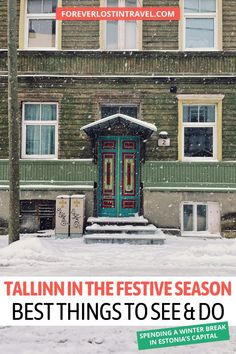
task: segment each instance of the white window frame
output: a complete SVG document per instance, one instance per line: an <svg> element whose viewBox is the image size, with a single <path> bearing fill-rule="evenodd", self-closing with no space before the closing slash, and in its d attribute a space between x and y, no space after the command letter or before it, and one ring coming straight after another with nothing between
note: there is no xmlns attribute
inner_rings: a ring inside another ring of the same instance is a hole
<svg viewBox="0 0 236 354"><path fill-rule="evenodd" d="M183 201L180 205L180 218L181 232L181 236L192 237L190 236L205 237L220 237L220 203L216 202L209 202L211 201L203 202ZM207 228L206 226L206 231L197 231L197 207L198 205L202 205L207 206L206 220ZM184 205L193 205L193 227L194 231L184 231ZM218 230L212 230L211 221L212 214L211 216L212 210L213 207L217 207L219 213L218 216Z"/></svg>
<svg viewBox="0 0 236 354"><path fill-rule="evenodd" d="M31 160L38 159L50 159L50 160L59 158L58 157L58 102L45 102L27 101L22 103L22 158ZM29 125L36 125L34 126L43 125L50 125L50 126L54 125L55 127L55 154L39 155L27 155L26 152L26 127ZM56 120L45 121L41 121L25 120L25 105L27 104L36 105L40 105L40 116L41 114L41 106L49 104L56 105Z"/></svg>
<svg viewBox="0 0 236 354"><path fill-rule="evenodd" d="M222 0L216 0L216 12L214 13L185 13L184 8L184 4L185 0L181 0L181 4L182 20L180 26L180 30L182 38L180 38L180 46L182 50L187 51L215 51L222 50ZM213 19L214 21L214 47L210 47L202 48L203 47L195 48L191 48L187 47L186 42L186 19Z"/></svg>
<svg viewBox="0 0 236 354"><path fill-rule="evenodd" d="M24 48L27 50L46 50L44 51L56 50L58 49L58 45L59 39L58 41L59 25L59 21L56 20L56 13L42 13L36 14L38 13L29 14L27 13L28 1L29 0L24 0L26 1L25 8L25 24L24 43ZM31 20L55 20L55 46L53 47L29 47L28 43L29 27L29 21Z"/></svg>
<svg viewBox="0 0 236 354"><path fill-rule="evenodd" d="M191 235L189 236L194 235L201 236L199 235L206 236L208 233L209 235L209 206L207 202L183 202L181 205L181 234L184 236ZM206 219L206 223L207 227L206 226L206 231L197 231L197 207L198 205L202 205L207 207ZM186 205L192 205L193 207L193 231L184 231L184 206Z"/></svg>
<svg viewBox="0 0 236 354"><path fill-rule="evenodd" d="M100 46L102 50L109 51L138 51L142 49L142 39L141 41L142 35L142 21L138 20L136 20L136 48L134 49L123 48L125 47L125 23L126 21L119 20L118 23L118 48L114 49L108 49L107 46L107 21L100 21ZM123 7L125 7L125 0L118 0L118 8ZM101 0L101 7L107 7L107 0ZM142 5L142 0L137 0L137 7L141 7Z"/></svg>
<svg viewBox="0 0 236 354"><path fill-rule="evenodd" d="M184 110L182 110L182 137L183 141L182 148L182 157L183 161L207 161L211 160L216 161L217 159L217 118L218 114L217 109L217 104L212 103L206 103L202 102L204 103L183 103L183 107L186 106L215 106L215 122L207 123L202 122L194 123L188 122L184 122L183 117L184 119ZM213 156L211 157L185 157L184 151L185 149L185 136L184 132L185 128L213 128Z"/></svg>

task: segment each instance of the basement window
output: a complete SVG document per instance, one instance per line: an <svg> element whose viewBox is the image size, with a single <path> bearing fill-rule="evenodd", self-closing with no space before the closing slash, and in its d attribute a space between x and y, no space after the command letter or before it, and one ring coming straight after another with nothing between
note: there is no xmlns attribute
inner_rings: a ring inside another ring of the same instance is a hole
<svg viewBox="0 0 236 354"><path fill-rule="evenodd" d="M195 236L218 235L220 234L221 225L220 214L220 207L219 203L215 202L208 202L204 203L196 202L184 202L181 206L181 232L183 236Z"/></svg>
<svg viewBox="0 0 236 354"><path fill-rule="evenodd" d="M21 232L36 232L40 230L49 230L55 228L55 208L56 202L53 200L21 200L20 204L21 218Z"/></svg>

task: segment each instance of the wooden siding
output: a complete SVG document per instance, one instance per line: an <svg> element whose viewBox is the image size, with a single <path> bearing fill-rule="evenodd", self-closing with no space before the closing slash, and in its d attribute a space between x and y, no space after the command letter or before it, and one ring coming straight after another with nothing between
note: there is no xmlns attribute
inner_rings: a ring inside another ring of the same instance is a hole
<svg viewBox="0 0 236 354"><path fill-rule="evenodd" d="M95 49L99 49L100 45L99 40L99 21L63 21L62 26L62 46L63 50L78 50L82 49L84 50ZM63 6L69 6L67 7L74 6L99 6L99 0L84 0L79 3L78 0L63 0Z"/></svg>
<svg viewBox="0 0 236 354"><path fill-rule="evenodd" d="M74 22L63 22L62 29L62 49L78 50L83 49L99 49L99 23L95 21L88 21L82 22L76 21ZM178 50L178 33L179 29L178 22L174 21L170 22L162 21L143 21L143 50ZM236 0L223 0L223 50L236 50ZM0 48L6 48L7 44L7 24L6 20L7 2L6 0L0 0ZM179 2L178 0L159 0L158 3L154 0L143 0L143 6L178 6ZM100 0L83 0L83 6L98 6ZM63 0L63 6L69 6L78 5L78 0ZM18 5L20 4L20 0L18 0Z"/></svg>
<svg viewBox="0 0 236 354"><path fill-rule="evenodd" d="M5 0L0 0L0 49L5 48L7 48L7 1Z"/></svg>
<svg viewBox="0 0 236 354"><path fill-rule="evenodd" d="M93 185L96 178L96 166L92 162L88 161L64 161L37 161L20 161L20 179L22 184L28 183L26 184L55 185L72 185L74 184ZM8 181L8 160L0 160L0 183Z"/></svg>
<svg viewBox="0 0 236 354"><path fill-rule="evenodd" d="M19 74L25 74L40 75L44 74L71 75L95 75L102 76L107 75L114 76L118 75L131 76L135 75L150 76L178 76L193 75L206 76L213 75L217 76L232 75L236 75L236 56L235 52L199 53L187 52L189 53L177 52L129 52L125 53L121 52L112 53L108 52L44 52L20 51L18 56L19 66ZM0 74L7 74L7 52L0 52Z"/></svg>
<svg viewBox="0 0 236 354"><path fill-rule="evenodd" d="M221 163L197 163L163 162L154 161L156 162L146 162L143 166L143 172L142 176L144 184L144 187L166 189L172 188L173 189L188 189L192 190L194 188L201 190L212 190L223 189L226 191L231 188L236 188L236 164L227 162Z"/></svg>
<svg viewBox="0 0 236 354"><path fill-rule="evenodd" d="M5 84L6 85L1 84L1 80L0 82L0 157L5 158L9 157L8 156L8 102L7 89L7 85Z"/></svg>
<svg viewBox="0 0 236 354"><path fill-rule="evenodd" d="M165 190L171 189L178 190L190 190L195 189L204 190L227 191L233 188L236 189L236 164L227 162L221 163L199 163L195 164L191 163L173 162L147 162L142 165L142 181L145 188ZM92 161L81 161L75 160L69 161L21 161L20 165L21 177L21 186L37 186L41 185L60 186L87 185L92 187L97 178L96 167ZM0 180L1 188L7 188L8 180L8 160L0 160Z"/></svg>
<svg viewBox="0 0 236 354"><path fill-rule="evenodd" d="M226 50L236 50L236 0L223 0L223 49Z"/></svg>
<svg viewBox="0 0 236 354"><path fill-rule="evenodd" d="M143 21L143 50L178 50L178 37L179 21ZM171 6L171 7L179 5L179 0L161 0L157 2L156 0L143 0L143 6L149 7L150 6L160 7Z"/></svg>
<svg viewBox="0 0 236 354"><path fill-rule="evenodd" d="M146 160L177 160L178 156L178 105L176 94L170 93L170 86L177 85L177 94L226 94L223 103L223 160L236 160L236 143L235 139L236 133L236 79L226 80L196 80L183 78L175 81L166 79L131 79L121 78L116 80L112 79L102 79L48 78L38 78L31 77L20 79L19 91L20 102L27 101L54 101L59 102L59 159L82 158L91 158L93 154L91 145L88 139L80 130L82 126L99 118L100 103L124 104L131 103L138 104L140 108L140 118L156 125L158 131L168 131L171 141L171 147L158 147L156 134L146 143ZM1 125L0 148L0 158L7 158L8 143L7 134L7 84L5 79L5 83L0 84L0 119Z"/></svg>

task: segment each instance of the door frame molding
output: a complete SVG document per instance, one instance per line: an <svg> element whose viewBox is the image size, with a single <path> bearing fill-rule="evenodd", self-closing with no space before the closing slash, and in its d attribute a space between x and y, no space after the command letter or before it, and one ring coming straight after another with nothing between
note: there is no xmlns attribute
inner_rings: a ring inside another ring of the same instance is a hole
<svg viewBox="0 0 236 354"><path fill-rule="evenodd" d="M121 143L122 145L124 140L129 139L136 140L138 144L136 147L138 153L138 157L137 161L138 165L136 165L135 170L139 173L138 179L135 183L135 189L137 192L134 198L138 200L137 210L138 214L141 214L143 207L142 202L141 179L141 172L142 154L141 149L142 151L142 137L133 135L106 135L102 136L98 136L96 140L97 166L97 181L95 184L96 188L94 190L94 201L95 199L94 208L94 213L96 216L100 216L100 208L99 204L102 199L102 180L100 181L101 176L102 172L101 170L102 166L102 158L98 155L100 155L102 150L99 146L99 141L102 141L105 137L105 140L114 139L118 142L118 146L116 146L117 151L116 162L118 170L114 173L116 174L115 179L116 180L116 176L121 176L121 172L120 168L123 163L123 149L119 148ZM123 198L125 200L125 196L122 198L120 191L122 189L122 185L117 186L119 193L115 195L118 211L119 209L121 214L122 210L122 206L121 208ZM123 217L120 215L115 215L114 217ZM128 211L127 212L127 216L129 216ZM117 163L118 160L121 163ZM129 151L126 152L129 153ZM126 209L129 210L129 208Z"/></svg>

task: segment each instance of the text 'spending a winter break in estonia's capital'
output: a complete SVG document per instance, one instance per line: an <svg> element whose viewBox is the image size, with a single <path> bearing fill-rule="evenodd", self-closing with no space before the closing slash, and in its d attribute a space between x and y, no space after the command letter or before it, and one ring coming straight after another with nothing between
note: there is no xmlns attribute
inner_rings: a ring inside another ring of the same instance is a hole
<svg viewBox="0 0 236 354"><path fill-rule="evenodd" d="M81 21L85 20L87 21L108 20L112 21L117 20L123 20L127 21L131 20L149 20L158 21L162 20L167 21L173 20L177 21L180 20L180 7L142 7L134 9L126 7L122 8L112 7L107 8L105 7L92 8L88 7L58 7L56 12L56 16L57 20Z"/></svg>

